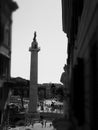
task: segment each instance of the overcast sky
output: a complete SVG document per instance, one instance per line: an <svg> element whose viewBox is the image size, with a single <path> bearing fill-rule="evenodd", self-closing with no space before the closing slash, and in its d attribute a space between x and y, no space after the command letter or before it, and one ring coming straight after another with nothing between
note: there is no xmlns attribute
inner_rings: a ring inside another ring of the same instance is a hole
<svg viewBox="0 0 98 130"><path fill-rule="evenodd" d="M52 82L56 83L60 83L60 78L63 71L63 67L66 62L67 54L67 40L66 35L62 30L62 17L61 0L13 0L16 1L19 7L13 14L12 34L12 50L11 69L11 76L13 77L17 77L19 76L26 79L30 79L30 55L29 48L31 45L32 39L33 41L34 31L38 32L37 33L37 40L38 44L41 49L39 53L38 54L38 83L48 83Z"/></svg>

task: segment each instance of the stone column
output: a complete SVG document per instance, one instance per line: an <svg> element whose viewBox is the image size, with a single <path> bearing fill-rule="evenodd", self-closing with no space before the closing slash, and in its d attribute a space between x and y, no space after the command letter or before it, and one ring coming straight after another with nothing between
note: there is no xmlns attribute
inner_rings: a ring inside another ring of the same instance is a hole
<svg viewBox="0 0 98 130"><path fill-rule="evenodd" d="M38 44L36 40L36 31L34 34L33 42L31 44L31 48L30 46L29 50L31 53L31 59L30 74L30 82L29 97L29 114L32 114L30 115L35 116L37 112L37 106L38 92L38 87L37 89L38 85L38 80L37 82L38 78L38 52L40 51L40 47L39 49Z"/></svg>

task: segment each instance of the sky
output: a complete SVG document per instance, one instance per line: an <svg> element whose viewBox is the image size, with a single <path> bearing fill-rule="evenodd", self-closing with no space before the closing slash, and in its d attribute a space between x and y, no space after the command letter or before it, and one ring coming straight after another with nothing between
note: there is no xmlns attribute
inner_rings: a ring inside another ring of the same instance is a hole
<svg viewBox="0 0 98 130"><path fill-rule="evenodd" d="M61 0L13 0L16 1L19 7L13 14L12 17L13 21L12 26L12 47L11 66L11 77L21 77L29 80L30 78L30 56L29 47L30 47L33 40L34 34L34 30L35 32L36 30L37 34L36 40L37 38L38 46L42 49L38 53L38 83L51 83L49 82L56 83L60 83L60 78L63 71L63 68L66 62L67 56L67 39L66 35L62 30L62 15Z"/></svg>

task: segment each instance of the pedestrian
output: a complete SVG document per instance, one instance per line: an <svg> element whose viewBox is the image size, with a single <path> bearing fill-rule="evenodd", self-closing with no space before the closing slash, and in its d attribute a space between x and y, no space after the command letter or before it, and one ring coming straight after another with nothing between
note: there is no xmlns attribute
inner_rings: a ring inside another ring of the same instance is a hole
<svg viewBox="0 0 98 130"><path fill-rule="evenodd" d="M42 129L44 124L43 120L42 119L41 123L42 125Z"/></svg>
<svg viewBox="0 0 98 130"><path fill-rule="evenodd" d="M43 116L41 114L40 118L40 122L42 125L42 129L44 124L43 120Z"/></svg>
<svg viewBox="0 0 98 130"><path fill-rule="evenodd" d="M40 121L44 120L43 119L43 116L41 114L40 116Z"/></svg>
<svg viewBox="0 0 98 130"><path fill-rule="evenodd" d="M45 128L46 126L47 120L45 120Z"/></svg>
<svg viewBox="0 0 98 130"><path fill-rule="evenodd" d="M50 128L52 126L51 122L50 124Z"/></svg>
<svg viewBox="0 0 98 130"><path fill-rule="evenodd" d="M33 128L34 122L33 118L31 124L32 126Z"/></svg>

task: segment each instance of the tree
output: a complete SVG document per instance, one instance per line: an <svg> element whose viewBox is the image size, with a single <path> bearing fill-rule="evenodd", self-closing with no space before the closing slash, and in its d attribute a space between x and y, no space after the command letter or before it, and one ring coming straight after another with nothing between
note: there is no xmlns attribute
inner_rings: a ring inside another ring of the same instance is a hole
<svg viewBox="0 0 98 130"><path fill-rule="evenodd" d="M18 90L21 101L22 108L24 108L24 104L23 100L24 96L24 90L22 85L21 88Z"/></svg>
<svg viewBox="0 0 98 130"><path fill-rule="evenodd" d="M28 87L28 81L20 77L16 77L18 78L14 78L11 80L15 81L15 88L13 88L15 92L16 91L16 93L20 96L22 108L24 108L24 104L23 100L24 96L24 90L25 92L27 85ZM15 90L15 89L16 89L17 90Z"/></svg>
<svg viewBox="0 0 98 130"><path fill-rule="evenodd" d="M56 87L53 83L51 86L51 94L52 96L50 97L55 98L56 94Z"/></svg>
<svg viewBox="0 0 98 130"><path fill-rule="evenodd" d="M56 94L60 101L63 101L64 99L64 88L62 87L60 87L56 89Z"/></svg>
<svg viewBox="0 0 98 130"><path fill-rule="evenodd" d="M45 93L43 89L40 89L38 92L39 101L40 100L44 100L45 96L45 94L43 93Z"/></svg>

